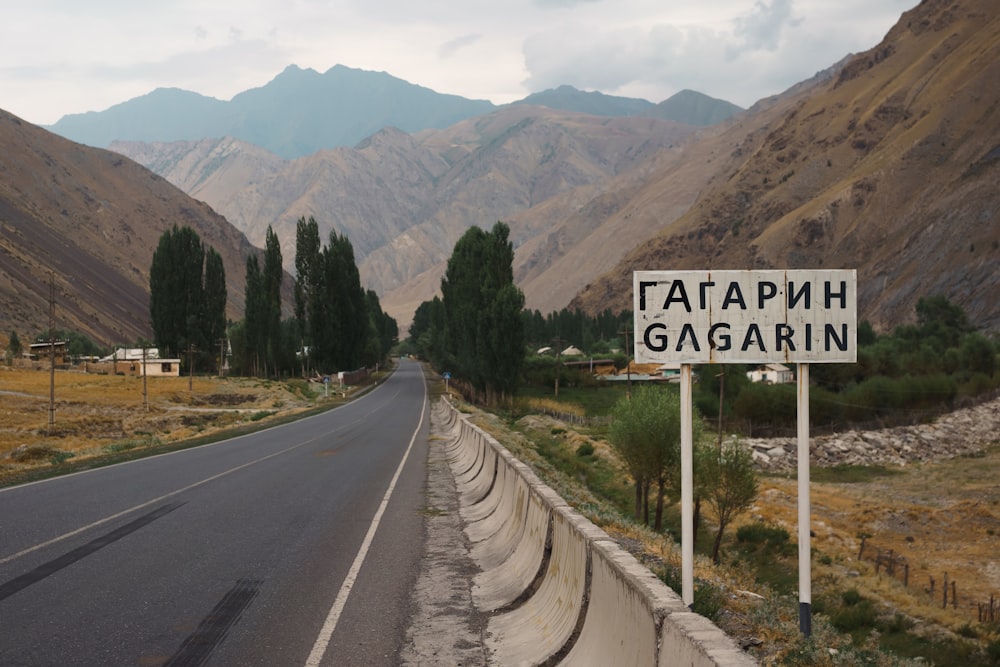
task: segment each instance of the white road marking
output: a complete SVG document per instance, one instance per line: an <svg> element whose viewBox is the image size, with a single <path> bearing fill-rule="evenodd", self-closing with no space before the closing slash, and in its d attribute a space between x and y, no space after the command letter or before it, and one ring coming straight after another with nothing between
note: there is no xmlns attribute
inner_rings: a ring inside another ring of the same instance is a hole
<svg viewBox="0 0 1000 667"><path fill-rule="evenodd" d="M419 421L378 509L357 555L326 618L310 654L305 663L305 667L316 667L320 665L355 582L365 559L398 480L405 465L424 420L427 404L425 383L424 388L424 399Z"/></svg>

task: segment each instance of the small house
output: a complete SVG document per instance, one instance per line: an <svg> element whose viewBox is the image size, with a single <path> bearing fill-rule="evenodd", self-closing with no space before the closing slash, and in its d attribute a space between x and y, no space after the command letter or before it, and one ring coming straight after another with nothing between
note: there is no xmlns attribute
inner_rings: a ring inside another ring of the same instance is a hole
<svg viewBox="0 0 1000 667"><path fill-rule="evenodd" d="M29 358L34 361L47 362L54 358L55 365L59 366L67 363L67 341L47 341L45 342L30 343L30 347Z"/></svg>
<svg viewBox="0 0 1000 667"><path fill-rule="evenodd" d="M782 364L776 363L771 363L758 366L747 373L747 377L754 383L761 382L768 384L783 384L795 382L794 372L788 367Z"/></svg>
<svg viewBox="0 0 1000 667"><path fill-rule="evenodd" d="M146 348L144 356L142 348L117 348L113 354L103 358L99 363L110 367L113 374L154 377L160 376L175 377L180 376L180 366L181 360L177 358L160 358L158 348Z"/></svg>

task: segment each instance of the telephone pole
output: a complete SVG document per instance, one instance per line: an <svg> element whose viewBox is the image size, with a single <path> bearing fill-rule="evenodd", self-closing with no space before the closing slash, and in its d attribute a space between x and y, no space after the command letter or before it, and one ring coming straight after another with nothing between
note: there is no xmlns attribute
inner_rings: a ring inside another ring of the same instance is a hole
<svg viewBox="0 0 1000 667"><path fill-rule="evenodd" d="M50 370L50 398L48 412L48 431L50 435L54 430L55 396L55 350L54 331L55 297L54 273L50 271L49 319Z"/></svg>
<svg viewBox="0 0 1000 667"><path fill-rule="evenodd" d="M561 337L557 337L553 341L556 345L555 383L554 390L554 397L558 399L560 372L560 358L562 345L565 341Z"/></svg>
<svg viewBox="0 0 1000 667"><path fill-rule="evenodd" d="M617 331L618 335L625 335L625 348L627 360L627 398L631 400L631 357L630 336L632 332L630 327L626 324L621 331Z"/></svg>

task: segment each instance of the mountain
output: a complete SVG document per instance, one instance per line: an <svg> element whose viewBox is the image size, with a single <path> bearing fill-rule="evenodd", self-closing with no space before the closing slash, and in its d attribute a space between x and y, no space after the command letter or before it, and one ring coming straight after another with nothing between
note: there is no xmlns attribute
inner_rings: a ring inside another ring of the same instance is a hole
<svg viewBox="0 0 1000 667"><path fill-rule="evenodd" d="M697 126L708 126L720 123L743 111L741 107L726 101L711 97L695 91L685 89L675 94L652 108L644 111L645 115L666 119Z"/></svg>
<svg viewBox="0 0 1000 667"><path fill-rule="evenodd" d="M556 88L534 93L512 104L536 105L558 110L579 112L599 116L632 116L643 115L655 107L652 103L642 99L611 96L597 91L589 92L581 91L569 85L564 85Z"/></svg>
<svg viewBox="0 0 1000 667"><path fill-rule="evenodd" d="M384 129L354 147L328 150L287 161L233 138L162 144L115 142L112 147L161 174L193 196L207 202L261 246L267 227L272 226L282 245L286 268L294 266L295 222L302 217L315 216L325 239L331 229L348 236L354 248L364 285L380 293L384 309L405 325L420 301L432 297L438 285L432 276L450 255L456 241L472 225L488 227L498 220L516 221L520 212L548 205L547 211L561 219L588 200L579 193L639 167L662 149L680 144L695 128L652 118L600 117L517 104L440 130L429 130L411 135L394 128ZM512 224L512 239L519 247L553 226L556 218ZM560 293L564 304L580 286ZM651 225L642 232L647 237L657 229ZM403 289L415 281L420 289Z"/></svg>
<svg viewBox="0 0 1000 667"><path fill-rule="evenodd" d="M234 319L242 318L246 257L251 253L263 254L246 237L202 202L194 200L161 177L115 152L78 145L0 110L0 331L16 330L23 341L48 328L50 281L55 285L55 327L79 330L101 345L132 343L140 337L152 338L149 322L149 270L155 249L163 232L175 224L191 226L206 244L215 248L223 258L228 288L227 315ZM291 302L291 279L286 278L285 303Z"/></svg>
<svg viewBox="0 0 1000 667"><path fill-rule="evenodd" d="M160 89L102 111L64 116L48 129L77 142L105 148L114 140L161 142L231 136L259 146L285 158L301 157L325 148L353 145L384 127L397 127L407 132L446 127L466 118L489 112L496 107L490 102L437 93L381 72L372 72L336 65L323 74L291 65L265 86L240 93L227 102L176 89Z"/></svg>
<svg viewBox="0 0 1000 667"><path fill-rule="evenodd" d="M718 174L688 212L632 251L614 269L584 288L571 305L593 312L607 308L630 307L633 269L857 268L860 315L882 330L912 319L915 302L921 297L942 294L963 307L977 327L1000 331L1000 226L996 223L1000 200L1000 87L1000 17L991 0L926 0L904 15L875 48L850 58L834 78L788 100L767 103L771 121L752 129L747 118L726 128L717 136L728 149Z"/></svg>
<svg viewBox="0 0 1000 667"><path fill-rule="evenodd" d="M352 146L384 128L393 127L408 133L446 128L468 118L484 115L499 108L490 102L439 93L380 72L367 71L336 65L323 74L291 65L264 86L242 92L227 102L175 88L161 88L103 111L63 116L50 130L72 140L96 147L108 147L115 141L162 143L231 137L262 148L288 160L335 147ZM686 90L658 105L639 99L610 96L597 92L585 92L566 86L527 96L516 105L533 105L600 116L635 116L644 115L696 125L715 124L740 109L729 103Z"/></svg>
<svg viewBox="0 0 1000 667"><path fill-rule="evenodd" d="M737 105L690 90L682 90L657 105L642 99L611 96L597 91L585 92L564 84L559 87L532 94L513 104L536 105L558 110L573 111L598 116L648 116L695 126L708 126L722 122L744 110Z"/></svg>

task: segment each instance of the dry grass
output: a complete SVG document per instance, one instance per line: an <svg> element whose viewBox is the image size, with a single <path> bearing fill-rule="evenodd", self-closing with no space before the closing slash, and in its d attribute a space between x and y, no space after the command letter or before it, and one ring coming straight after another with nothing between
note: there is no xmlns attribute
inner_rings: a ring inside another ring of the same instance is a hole
<svg viewBox="0 0 1000 667"><path fill-rule="evenodd" d="M0 368L0 478L71 458L75 460L206 435L278 413L286 414L309 407L312 400L286 383L239 378L194 377L183 377L149 378L146 384L149 410L144 407L142 378L91 374L73 371L56 371L53 427L49 428L50 372Z"/></svg>
<svg viewBox="0 0 1000 667"><path fill-rule="evenodd" d="M817 576L831 576L838 580L855 579L858 586L877 593L885 602L913 616L955 629L978 620L977 604L988 601L991 594L1000 596L1000 570L995 559L1000 547L1000 487L996 483L996 472L1000 467L1000 446L985 450L981 458L963 458L909 467L873 482L833 484L812 482L810 490L814 537L812 547L833 560L832 568L817 564ZM796 480L765 479L759 501L751 514L782 526L795 535L797 520ZM863 535L869 548L879 548L905 558L909 566L909 587L904 587L901 578L875 572L875 564L868 558L858 560ZM945 575L956 584L957 606L949 599L947 609L942 608L942 587ZM930 594L930 578L935 580L934 596Z"/></svg>

